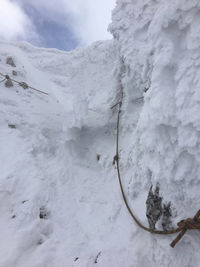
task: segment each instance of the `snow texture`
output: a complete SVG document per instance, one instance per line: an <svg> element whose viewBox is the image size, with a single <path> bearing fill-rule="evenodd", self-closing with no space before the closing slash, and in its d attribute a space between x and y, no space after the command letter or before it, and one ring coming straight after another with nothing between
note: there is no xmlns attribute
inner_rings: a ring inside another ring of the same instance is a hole
<svg viewBox="0 0 200 267"><path fill-rule="evenodd" d="M0 83L0 160L1 164L0 181L0 267L88 267L95 266L108 267L112 266L119 267L191 267L199 265L200 231L188 231L173 250L169 245L175 236L156 236L143 231L133 222L123 203L114 164L117 108L111 110L112 106L120 100L120 91L123 90L123 99L120 134L120 164L123 182L129 202L133 210L144 224L148 225L145 205L150 186L159 184L161 196L165 204L171 201L173 226L182 219L193 216L199 208L200 162L200 67L200 2L196 0L181 1L131 0L118 0L109 29L114 37L111 41L99 41L87 48L80 48L71 52L65 52L53 49L36 48L27 43L11 44L0 42L0 72L48 93L48 97L30 89L24 89L15 83L13 87L7 88L4 83ZM9 57L13 59L14 67L6 63ZM162 229L161 221L156 224L156 229ZM135 100L143 96L144 100Z"/></svg>

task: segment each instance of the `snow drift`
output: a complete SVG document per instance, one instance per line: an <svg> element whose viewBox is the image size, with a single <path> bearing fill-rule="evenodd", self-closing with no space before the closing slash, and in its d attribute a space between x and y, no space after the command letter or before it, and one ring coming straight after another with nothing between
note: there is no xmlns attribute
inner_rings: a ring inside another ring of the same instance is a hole
<svg viewBox="0 0 200 267"><path fill-rule="evenodd" d="M161 196L165 202L171 201L174 227L182 218L193 217L199 207L200 125L198 116L200 112L199 74L200 54L200 37L198 28L200 17L200 5L198 1L169 2L150 0L118 0L113 15L113 21L109 28L113 35L114 40L98 42L87 48L80 48L71 52L64 52L53 49L36 48L26 43L14 44L0 43L0 72L47 92L48 96L17 86L7 88L0 82L0 160L1 164L0 187L1 210L0 225L1 240L0 245L0 267L26 267L111 266L127 267L172 266L198 266L200 238L198 231L189 231L174 250L168 245L175 236L156 236L142 231L132 221L122 201L113 160L115 153L115 142L117 111L111 108L119 99L123 90L123 99L120 134L120 163L125 190L131 207L146 226L145 203L150 186L159 183ZM13 57L16 67L6 64L6 57ZM13 70L17 71L17 76L13 76ZM157 228L161 229L161 224L157 223Z"/></svg>

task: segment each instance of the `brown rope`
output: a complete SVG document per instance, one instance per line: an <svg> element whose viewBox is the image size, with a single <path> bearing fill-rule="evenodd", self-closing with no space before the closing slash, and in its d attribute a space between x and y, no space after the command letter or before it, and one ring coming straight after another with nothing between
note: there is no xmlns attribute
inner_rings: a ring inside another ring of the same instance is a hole
<svg viewBox="0 0 200 267"><path fill-rule="evenodd" d="M20 82L14 79L10 78L10 77L9 75L5 75L2 73L0 73L1 76L5 78L5 79L4 79L0 82L2 82L6 79L9 80L10 80L16 83L20 86L24 88L24 89L28 89L29 88L36 91L46 95L47 95L49 94L45 92L30 86L24 82Z"/></svg>
<svg viewBox="0 0 200 267"><path fill-rule="evenodd" d="M117 122L117 126L116 145L116 149L115 162L116 160L118 178L122 195L125 204L129 213L137 225L144 230L153 234L167 235L176 233L180 232L173 242L170 244L173 249L178 242L183 236L187 230L192 229L200 229L200 210L198 211L194 217L193 219L189 218L185 220L180 221L177 225L178 225L178 227L174 229L166 231L162 230L154 230L143 225L137 218L132 211L129 205L123 188L120 171L119 162L119 138L120 118L121 108L122 102L120 102L115 105L112 108L118 105L119 105L118 115Z"/></svg>

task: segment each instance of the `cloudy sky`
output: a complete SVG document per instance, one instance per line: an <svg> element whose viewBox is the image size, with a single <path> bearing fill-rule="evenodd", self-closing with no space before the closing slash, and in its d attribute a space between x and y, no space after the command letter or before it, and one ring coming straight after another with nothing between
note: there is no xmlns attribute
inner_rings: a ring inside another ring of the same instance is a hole
<svg viewBox="0 0 200 267"><path fill-rule="evenodd" d="M107 31L108 24L110 23L111 17L111 11L115 6L115 0L0 0L0 38L4 40L13 41L24 40L28 41L37 46L50 47L55 47L59 49L68 50L72 49L79 45L87 45L97 40L110 39L111 35Z"/></svg>

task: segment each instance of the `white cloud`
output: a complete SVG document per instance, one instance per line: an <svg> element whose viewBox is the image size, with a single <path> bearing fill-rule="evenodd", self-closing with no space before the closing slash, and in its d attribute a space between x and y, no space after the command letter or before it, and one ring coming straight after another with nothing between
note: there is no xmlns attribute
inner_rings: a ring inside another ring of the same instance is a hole
<svg viewBox="0 0 200 267"><path fill-rule="evenodd" d="M33 26L30 20L25 14L21 8L15 3L9 0L0 0L0 38L4 40L13 41L20 39L24 39L25 40L33 38L37 37L33 30ZM31 32L31 37L30 35Z"/></svg>
<svg viewBox="0 0 200 267"><path fill-rule="evenodd" d="M44 0L14 0L15 2L20 3L24 5L31 4L34 8L38 10L43 17L53 20L62 25L70 24L70 26L75 34L82 44L89 44L94 41L98 40L111 38L111 35L107 31L107 27L111 20L111 11L114 7L115 3L115 0L50 0L52 1Z"/></svg>
<svg viewBox="0 0 200 267"><path fill-rule="evenodd" d="M54 21L63 26L70 27L74 35L79 39L81 44L89 44L95 40L110 39L111 35L107 31L107 27L111 20L111 10L114 8L115 0L0 0L0 38L11 41L20 40L30 40L39 38L36 33L31 18L25 12L24 6L25 8L31 5L40 13L41 17Z"/></svg>
<svg viewBox="0 0 200 267"><path fill-rule="evenodd" d="M107 27L111 20L111 10L114 8L115 0L75 0L73 1L65 1L67 11L70 13L74 20L73 26L76 33L80 36L81 40L85 43L90 43L96 40L105 39L111 38L111 35L107 31Z"/></svg>

